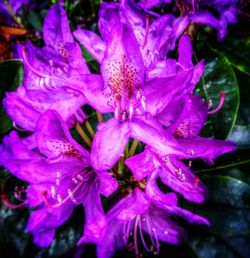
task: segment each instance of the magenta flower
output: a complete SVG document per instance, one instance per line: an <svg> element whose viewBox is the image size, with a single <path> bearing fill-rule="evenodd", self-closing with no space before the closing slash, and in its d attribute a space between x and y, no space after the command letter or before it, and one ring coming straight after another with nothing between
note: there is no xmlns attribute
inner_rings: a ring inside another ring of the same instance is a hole
<svg viewBox="0 0 250 258"><path fill-rule="evenodd" d="M81 90L77 85L77 81L70 81L69 77L90 73L81 54L81 49L73 39L69 26L65 11L58 5L54 5L48 12L43 25L43 33L46 46L42 48L35 47L29 42L25 46L18 46L19 57L24 61L25 75L23 85L18 88L17 92L8 93L4 101L5 108L8 114L17 125L28 130L33 131L40 114L49 109L57 110L63 118L70 125L74 124L72 120L82 121L87 117L80 108L86 103L85 99L81 92Z"/></svg>
<svg viewBox="0 0 250 258"><path fill-rule="evenodd" d="M166 58L166 53L174 47L173 36L174 35L173 28L173 23L174 17L171 15L163 15L156 18L154 14L150 14L140 8L140 6L129 0L124 0L120 4L114 3L110 4L102 3L99 15L98 26L103 40L96 34L90 31L79 29L74 32L74 35L79 41L93 56L100 64L104 58L105 50L109 44L109 38L113 36L111 32L116 24L121 22L130 26L133 32L140 50L146 72L153 69L155 65L158 61Z"/></svg>
<svg viewBox="0 0 250 258"><path fill-rule="evenodd" d="M181 11L181 15L176 21L176 30L180 36L190 23L195 23L204 24L210 26L218 31L218 35L219 41L223 39L227 33L227 28L228 24L237 22L237 16L236 16L238 0L234 0L218 1L216 0L204 1L177 0L177 5ZM219 15L214 15L214 13L210 11L211 9Z"/></svg>
<svg viewBox="0 0 250 258"><path fill-rule="evenodd" d="M177 223L173 218L173 216L178 216L186 220L191 223L196 223L208 225L209 223L206 219L178 207L177 206L177 196L173 193L164 194L160 193L165 196L159 200L158 195L155 195L151 190L151 186L149 183L146 187L146 193L136 188L135 190L116 204L107 214L108 226L103 241L97 245L97 258L110 258L116 250L121 250L124 246L135 251L136 257L140 257L139 242L141 242L146 251L158 254L160 249L160 241L172 244L178 244L185 236L185 232ZM145 234L147 234L151 242L149 246L145 238Z"/></svg>
<svg viewBox="0 0 250 258"><path fill-rule="evenodd" d="M97 75L92 75L82 76L82 82L84 90L84 94L89 104L101 113L110 112L114 112L114 118L105 123L100 125L94 139L92 147L92 160L94 167L98 170L104 170L111 169L121 156L130 136L147 144L157 152L166 155L171 153L187 155L184 151L169 134L164 131L160 123L153 117L162 112L169 103L171 99L174 95L183 96L192 80L193 69L184 71L176 76L161 78L156 78L153 80L145 81L144 74L145 68L137 41L130 27L122 23L118 23L112 30L112 38L109 39L104 57L101 66L102 77Z"/></svg>
<svg viewBox="0 0 250 258"><path fill-rule="evenodd" d="M26 139L20 139L14 130L10 135L5 137L3 143L0 147L0 164L4 166L14 175L30 184L27 190L27 200L23 203L30 207L37 207L30 217L27 227L27 231L34 234L34 242L41 247L46 247L50 245L54 237L55 232L55 228L63 224L69 217L72 211L76 205L83 204L85 211L85 220L84 235L80 242L88 241L96 243L102 239L103 233L106 226L106 219L102 207L100 198L100 194L109 195L117 189L117 182L106 172L96 172L91 168L90 155L86 150L74 141L70 135L66 124L58 114L49 110L42 115L38 122L35 135L36 146L35 150Z"/></svg>

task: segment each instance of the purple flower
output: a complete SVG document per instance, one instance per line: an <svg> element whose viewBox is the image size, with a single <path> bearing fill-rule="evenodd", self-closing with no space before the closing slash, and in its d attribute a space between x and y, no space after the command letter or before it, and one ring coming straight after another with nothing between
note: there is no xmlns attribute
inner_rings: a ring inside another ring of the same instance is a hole
<svg viewBox="0 0 250 258"><path fill-rule="evenodd" d="M139 240L147 251L158 255L160 248L160 241L172 244L178 244L185 236L185 232L174 219L174 215L180 217L191 223L196 223L208 225L210 223L205 219L181 208L177 207L177 196L173 193L164 194L160 193L165 196L159 200L157 195L154 195L151 190L149 183L146 187L146 193L136 188L136 189L126 197L117 203L107 214L108 226L102 242L97 245L97 258L109 258L117 250L121 249L125 246L130 249L134 249L136 257L140 257ZM148 241L145 240L145 234L147 234L150 241L150 245L148 245Z"/></svg>
<svg viewBox="0 0 250 258"><path fill-rule="evenodd" d="M89 71L81 54L81 49L73 39L65 12L59 5L54 5L48 12L43 25L43 33L46 46L42 48L34 47L29 41L25 47L21 46L18 47L19 58L24 60L25 75L23 85L15 92L8 93L4 101L4 105L7 112L15 123L25 129L33 131L40 114L49 109L57 110L63 118L70 125L74 124L72 120L76 119L81 122L87 117L80 108L87 102L78 86L76 77L81 74L88 74ZM75 80L68 79L74 75Z"/></svg>
<svg viewBox="0 0 250 258"><path fill-rule="evenodd" d="M191 85L194 70L190 69L183 71L176 76L156 78L145 82L144 74L145 68L138 43L130 27L122 23L117 23L112 30L112 35L107 43L106 50L101 66L102 77L98 75L92 75L82 76L83 92L89 104L101 113L110 112L114 112L114 118L100 125L94 139L92 147L92 160L94 167L98 170L102 170L111 169L122 155L124 148L128 141L129 137L139 140L147 144L157 152L163 155L172 154L180 154L187 155L184 151L168 133L164 131L161 124L153 117L162 112L175 95L184 96L187 88Z"/></svg>
<svg viewBox="0 0 250 258"><path fill-rule="evenodd" d="M36 144L30 144L30 139L20 139L14 131L4 138L3 143L0 147L0 164L5 167L14 175L30 184L27 190L27 199L24 203L30 207L38 207L32 214L28 222L27 231L34 234L34 242L41 247L46 247L50 245L54 237L55 232L55 228L61 225L68 219L76 205L83 204L85 211L85 220L84 235L80 242L97 242L101 240L106 226L106 220L101 203L100 194L107 196L117 189L117 182L106 172L96 172L92 169L90 161L90 154L82 147L73 140L69 132L66 124L56 112L48 110L41 117L38 121L35 134L32 138Z"/></svg>
<svg viewBox="0 0 250 258"><path fill-rule="evenodd" d="M210 26L218 31L218 37L221 41L225 36L227 32L227 28L228 24L237 22L237 18L236 15L238 0L234 0L218 1L217 0L203 1L177 0L177 5L181 11L181 17L177 18L176 29L181 34L191 22L204 24ZM218 18L209 10L212 9L218 14Z"/></svg>
<svg viewBox="0 0 250 258"><path fill-rule="evenodd" d="M130 26L133 32L140 50L146 71L153 69L155 65L158 61L166 58L166 53L174 47L173 36L174 35L173 28L174 17L171 15L166 15L155 17L156 14L152 14L145 11L137 4L129 0L125 0L118 4L111 3L113 4L102 3L99 15L98 26L103 40L96 34L90 31L79 29L74 32L74 36L80 41L99 63L103 60L106 48L109 43L109 38L113 36L111 32L116 24L121 22Z"/></svg>

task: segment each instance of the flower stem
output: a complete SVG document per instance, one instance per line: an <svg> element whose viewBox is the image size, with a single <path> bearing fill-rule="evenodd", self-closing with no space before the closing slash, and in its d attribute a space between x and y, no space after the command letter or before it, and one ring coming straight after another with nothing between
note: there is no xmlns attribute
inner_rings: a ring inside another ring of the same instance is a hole
<svg viewBox="0 0 250 258"><path fill-rule="evenodd" d="M124 167L124 157L121 157L118 163L118 167L117 171L118 175L122 176L123 175Z"/></svg>
<svg viewBox="0 0 250 258"><path fill-rule="evenodd" d="M24 26L20 20L15 14L13 10L8 1L9 0L4 0L4 3L6 7L11 15L14 21L22 28L24 28Z"/></svg>
<svg viewBox="0 0 250 258"><path fill-rule="evenodd" d="M88 122L90 121L86 121L85 124L86 127L88 131L92 138L94 137L95 133L90 123Z"/></svg>
<svg viewBox="0 0 250 258"><path fill-rule="evenodd" d="M102 114L100 112L96 112L97 118L99 123L103 122L104 121L103 118Z"/></svg>
<svg viewBox="0 0 250 258"><path fill-rule="evenodd" d="M130 157L134 155L136 149L139 142L138 140L134 140L128 154L128 157Z"/></svg>
<svg viewBox="0 0 250 258"><path fill-rule="evenodd" d="M80 125L78 122L77 122L75 126L75 128L81 137L88 146L91 147L91 141Z"/></svg>

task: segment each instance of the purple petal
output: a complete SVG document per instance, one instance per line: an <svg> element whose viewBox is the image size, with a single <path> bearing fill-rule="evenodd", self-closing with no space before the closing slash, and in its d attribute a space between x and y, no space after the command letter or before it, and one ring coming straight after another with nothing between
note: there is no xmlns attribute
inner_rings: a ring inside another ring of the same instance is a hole
<svg viewBox="0 0 250 258"><path fill-rule="evenodd" d="M152 201L157 207L160 202L160 204L162 203L166 205L175 206L177 205L178 200L176 194L172 193L169 193L165 194L162 192L160 190L158 186L156 181L158 176L158 169L155 169L151 174L147 180L146 188L146 194L151 201Z"/></svg>
<svg viewBox="0 0 250 258"><path fill-rule="evenodd" d="M109 106L108 102L108 98L104 93L104 88L102 76L98 75L85 75L81 76L78 82L79 85L81 85L83 94L87 100L88 104L98 111L102 113L105 113L114 111L113 107Z"/></svg>
<svg viewBox="0 0 250 258"><path fill-rule="evenodd" d="M111 258L114 253L119 250L124 246L124 238L123 240L124 232L124 224L122 223L117 222L117 220L110 220L108 224L108 229L107 227L106 233L103 239L97 246L96 253L97 251L97 257L100 258Z"/></svg>
<svg viewBox="0 0 250 258"><path fill-rule="evenodd" d="M123 154L123 152L128 141L130 134L130 128L128 123L120 123L115 119L111 119L107 122L103 123L99 125L92 144L92 149L91 156L92 164L96 171L102 171L106 170L111 169L114 165L120 158Z"/></svg>
<svg viewBox="0 0 250 258"><path fill-rule="evenodd" d="M137 155L135 155L127 159L126 159L125 163L130 169L137 180L140 181L147 176L154 170L153 157L151 152L146 150L146 151L143 152Z"/></svg>
<svg viewBox="0 0 250 258"><path fill-rule="evenodd" d="M73 37L71 33L67 16L63 8L58 5L54 5L48 12L45 18L43 26L43 34L46 45L51 46L54 48L60 48L60 44L64 43L73 42L74 42Z"/></svg>
<svg viewBox="0 0 250 258"><path fill-rule="evenodd" d="M103 60L105 49L106 47L104 42L98 35L91 31L80 29L78 29L73 33L75 38L83 45L90 54L94 57L97 62L101 63L102 59Z"/></svg>
<svg viewBox="0 0 250 258"><path fill-rule="evenodd" d="M165 184L171 188L175 191L181 194L186 199L193 202L200 203L205 201L207 194L206 188L203 184L199 179L199 178L194 175L192 171L187 168L178 158L168 156L166 165L162 161L157 171L159 176L164 184Z"/></svg>
<svg viewBox="0 0 250 258"><path fill-rule="evenodd" d="M134 119L131 123L131 137L138 140L143 142L146 144L156 152L163 156L169 154L182 154L184 150L177 142L172 136L165 132L162 128L158 129L158 130L150 125L143 122L142 120L138 119Z"/></svg>
<svg viewBox="0 0 250 258"><path fill-rule="evenodd" d="M59 158L56 160L70 160L74 159L76 161L84 161L87 165L90 156L88 152L83 147L73 140L66 124L62 119L57 112L48 110L41 116L37 124L36 131L36 140L40 151L45 155L50 158Z"/></svg>
<svg viewBox="0 0 250 258"><path fill-rule="evenodd" d="M148 208L150 204L150 202L142 191L136 188L134 191L121 200L108 212L107 216L109 220L116 219L122 221L127 221L132 219L137 215L144 213Z"/></svg>
<svg viewBox="0 0 250 258"><path fill-rule="evenodd" d="M136 86L139 87L143 86L144 80L144 65L138 44L133 32L129 26L125 24L119 23L113 28L112 33L112 37L110 37L108 41L104 59L101 65L102 76L103 76L105 88L109 87L109 88L114 96L128 96L130 99L136 90Z"/></svg>
<svg viewBox="0 0 250 258"><path fill-rule="evenodd" d="M89 187L89 190L85 197L84 196L83 202L85 213L85 219L84 234L82 238L78 241L78 245L82 243L98 243L102 240L106 230L107 224L106 217L103 210L100 197L98 191L98 189L94 186L94 182L93 181L93 185Z"/></svg>
<svg viewBox="0 0 250 258"><path fill-rule="evenodd" d="M49 229L45 230L41 230L36 232L34 232L33 241L35 244L41 248L48 248L52 242L54 238L55 234L55 229Z"/></svg>
<svg viewBox="0 0 250 258"><path fill-rule="evenodd" d="M99 181L99 185L98 190L99 188L99 193L102 194L107 197L117 190L118 186L118 183L115 178L114 178L107 172L100 172L102 173L98 173Z"/></svg>
<svg viewBox="0 0 250 258"><path fill-rule="evenodd" d="M197 136L200 132L200 130L204 127L205 123L207 120L207 115L208 107L204 100L202 99L198 96L193 94L185 98L185 105L181 113L175 123L174 123L168 128L168 132L173 133L177 137L185 138L189 138Z"/></svg>
<svg viewBox="0 0 250 258"><path fill-rule="evenodd" d="M193 67L192 58L192 54L193 52L191 44L191 40L189 36L185 35L181 37L179 43L179 55L178 62L182 65L187 69L189 69Z"/></svg>
<svg viewBox="0 0 250 258"><path fill-rule="evenodd" d="M154 79L147 82L143 90L146 100L147 110L154 116L162 112L170 102L175 95L180 97L186 94L189 90L189 85L191 81L193 74L193 70L189 70L182 73L177 76L174 76Z"/></svg>
<svg viewBox="0 0 250 258"><path fill-rule="evenodd" d="M144 214L145 218L148 218L150 224L146 223L147 222L142 222L142 228L149 236L151 235L154 239L156 234L158 239L158 240L171 244L176 244L180 243L182 239L185 235L185 231L173 220L170 217L166 212L160 209L153 207L154 208L150 208L146 214ZM155 230L155 235L152 231L153 227Z"/></svg>
<svg viewBox="0 0 250 258"><path fill-rule="evenodd" d="M225 153L233 151L238 147L233 143L228 141L210 139L199 137L195 137L197 138L189 139L178 139L178 141L182 146L186 148L187 152L185 153L189 154L185 157L194 158L198 158L207 159L211 160Z"/></svg>

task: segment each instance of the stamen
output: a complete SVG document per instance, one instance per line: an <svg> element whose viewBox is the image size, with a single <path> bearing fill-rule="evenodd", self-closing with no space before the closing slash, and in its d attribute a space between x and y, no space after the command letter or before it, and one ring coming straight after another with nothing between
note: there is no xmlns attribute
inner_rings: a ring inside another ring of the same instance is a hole
<svg viewBox="0 0 250 258"><path fill-rule="evenodd" d="M147 13L146 18L146 32L143 45L143 48L146 46L148 37L149 28L150 18L150 17Z"/></svg>
<svg viewBox="0 0 250 258"><path fill-rule="evenodd" d="M6 207L7 206L8 208L15 209L25 206L27 203L27 201L25 201L22 203L15 205L17 204L11 204L7 199L5 194L2 194L1 197L2 200Z"/></svg>
<svg viewBox="0 0 250 258"><path fill-rule="evenodd" d="M137 238L137 229L140 218L140 215L136 216L134 228L134 237L133 235L134 245L136 257L140 256L139 255L139 250Z"/></svg>
<svg viewBox="0 0 250 258"><path fill-rule="evenodd" d="M219 111L222 107L223 106L226 94L225 92L221 92L220 97L219 104L218 105L214 110L208 111L208 114L213 114Z"/></svg>
<svg viewBox="0 0 250 258"><path fill-rule="evenodd" d="M141 223L141 217L139 220L139 230L142 243L146 251L149 252L150 251L147 245L143 235ZM144 219L146 218L142 218L142 220Z"/></svg>

